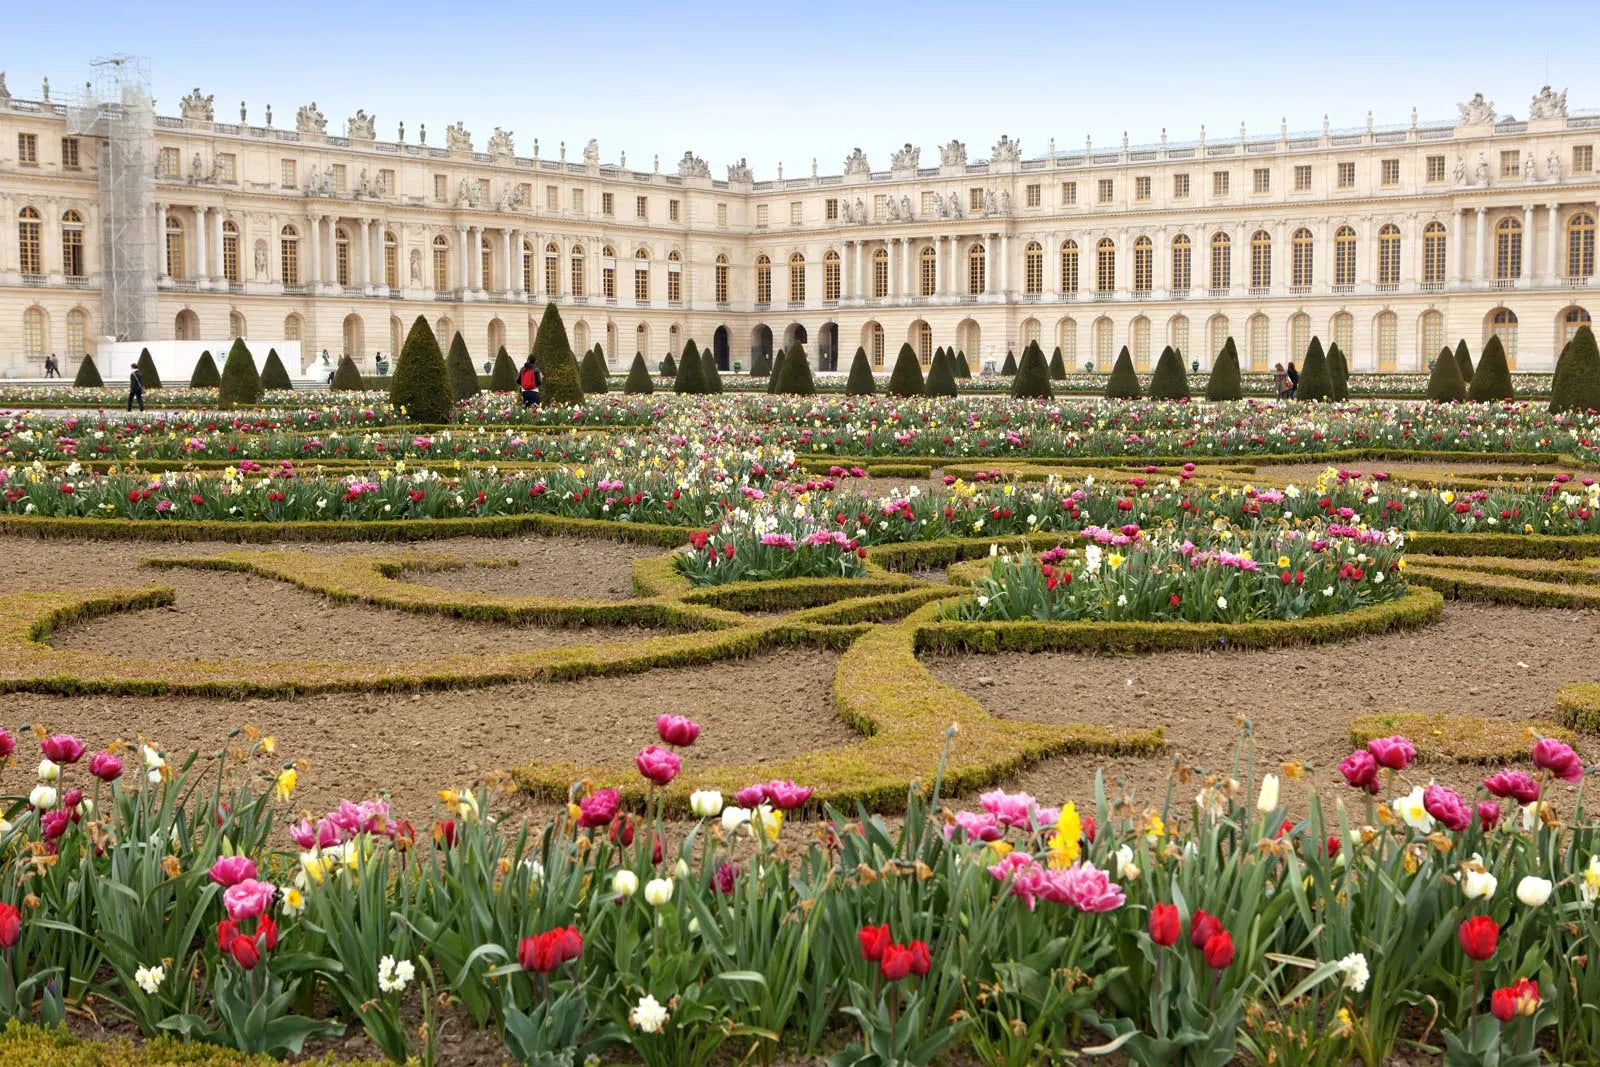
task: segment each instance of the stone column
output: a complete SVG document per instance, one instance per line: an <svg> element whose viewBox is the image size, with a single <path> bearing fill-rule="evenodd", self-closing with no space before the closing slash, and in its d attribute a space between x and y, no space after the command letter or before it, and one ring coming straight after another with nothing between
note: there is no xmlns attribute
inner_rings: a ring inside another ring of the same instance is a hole
<svg viewBox="0 0 1600 1067"><path fill-rule="evenodd" d="M1548 244L1547 255L1547 266L1546 279L1551 284L1556 284L1559 275L1558 270L1559 263L1558 252L1560 241L1559 205L1553 202L1546 205L1548 221L1547 240Z"/></svg>
<svg viewBox="0 0 1600 1067"><path fill-rule="evenodd" d="M505 288L508 292L519 295L524 293L522 282L522 242L521 231L507 228L504 232L506 244L507 277Z"/></svg>
<svg viewBox="0 0 1600 1067"><path fill-rule="evenodd" d="M305 255L308 272L305 284L314 286L321 281L320 258L320 218L315 215L308 215L305 239L301 243Z"/></svg>
<svg viewBox="0 0 1600 1067"><path fill-rule="evenodd" d="M1533 276L1532 264L1534 247L1533 242L1533 222L1534 208L1532 204L1523 205L1523 223L1522 227L1523 237L1520 278L1524 285L1530 284Z"/></svg>
<svg viewBox="0 0 1600 1067"><path fill-rule="evenodd" d="M324 272L326 283L334 285L342 285L338 277L337 268L337 216L330 215L324 217L324 256L325 268Z"/></svg>
<svg viewBox="0 0 1600 1067"><path fill-rule="evenodd" d="M1450 244L1446 252L1449 263L1449 276L1452 289L1459 287L1463 277L1462 266L1464 255L1462 215L1460 208L1453 209L1449 240Z"/></svg>
<svg viewBox="0 0 1600 1067"><path fill-rule="evenodd" d="M905 295L908 299L917 298L920 294L920 283L919 276L920 264L918 242L912 238L906 238L903 262L904 291Z"/></svg>
<svg viewBox="0 0 1600 1067"><path fill-rule="evenodd" d="M999 254L999 234L992 232L985 235L985 266L984 289L985 295L994 295L997 291L997 274Z"/></svg>
<svg viewBox="0 0 1600 1067"><path fill-rule="evenodd" d="M190 271L190 276L199 283L209 283L210 274L207 253L207 232L208 223L206 215L207 209L196 205L193 209L195 222L193 229L194 241Z"/></svg>
<svg viewBox="0 0 1600 1067"><path fill-rule="evenodd" d="M458 257L458 283L457 288L464 290L470 288L468 240L469 229L464 223L457 226L459 252Z"/></svg>
<svg viewBox="0 0 1600 1067"><path fill-rule="evenodd" d="M211 245L215 261L215 270L214 277L224 285L228 284L225 269L223 235L224 214L222 208L217 208L213 212ZM245 245L245 234L242 232L237 235L237 252L240 280L245 277L246 250Z"/></svg>
<svg viewBox="0 0 1600 1067"><path fill-rule="evenodd" d="M1475 253L1476 266L1474 280L1481 284L1489 275L1486 267L1488 260L1488 250L1486 238L1486 209L1480 205L1476 210Z"/></svg>
<svg viewBox="0 0 1600 1067"><path fill-rule="evenodd" d="M170 278L167 268L166 243L166 221L168 206L165 202L157 201L155 205L156 221L157 273L158 279ZM10 269L11 265L18 262L20 250L12 246L11 253L4 261L6 269ZM0 227L10 239L11 226ZM14 217L9 205L6 212L7 219Z"/></svg>

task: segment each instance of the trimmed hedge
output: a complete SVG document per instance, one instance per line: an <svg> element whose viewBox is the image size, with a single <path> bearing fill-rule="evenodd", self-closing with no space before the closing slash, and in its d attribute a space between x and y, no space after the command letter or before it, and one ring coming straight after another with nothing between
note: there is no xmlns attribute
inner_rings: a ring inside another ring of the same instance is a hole
<svg viewBox="0 0 1600 1067"><path fill-rule="evenodd" d="M1553 413L1573 411L1600 410L1600 355L1592 328L1586 324L1579 328L1558 363L1552 383L1549 410Z"/></svg>
<svg viewBox="0 0 1600 1067"><path fill-rule="evenodd" d="M964 351L958 351L956 355L955 370L956 375L959 379L966 380L970 380L973 376L971 369L966 357Z"/></svg>
<svg viewBox="0 0 1600 1067"><path fill-rule="evenodd" d="M624 393L630 395L651 395L654 390L654 383L642 354L636 353L628 375L624 384Z"/></svg>
<svg viewBox="0 0 1600 1067"><path fill-rule="evenodd" d="M1011 398L1026 398L1047 399L1053 396L1049 365L1044 356L1041 348L1036 341L1030 341L1024 349L1022 359L1010 387Z"/></svg>
<svg viewBox="0 0 1600 1067"><path fill-rule="evenodd" d="M220 386L220 374L210 351L205 349L199 358L191 375L189 387L194 389L205 388L214 388Z"/></svg>
<svg viewBox="0 0 1600 1067"><path fill-rule="evenodd" d="M162 388L162 382L148 348L142 348L136 363L140 373L142 385L146 391Z"/></svg>
<svg viewBox="0 0 1600 1067"><path fill-rule="evenodd" d="M1186 400L1190 398L1189 384L1181 355L1170 346L1166 346L1160 355L1151 379L1149 393L1151 400Z"/></svg>
<svg viewBox="0 0 1600 1067"><path fill-rule="evenodd" d="M1348 361L1336 341L1329 346L1327 355L1330 371L1332 375L1334 387L1333 400L1341 402L1349 399L1349 372Z"/></svg>
<svg viewBox="0 0 1600 1067"><path fill-rule="evenodd" d="M781 369L775 373L774 392L779 394L794 395L815 395L816 390L808 356L803 345L796 340L791 346L782 362Z"/></svg>
<svg viewBox="0 0 1600 1067"><path fill-rule="evenodd" d="M1550 535L1503 533L1450 533L1413 531L1406 534L1406 549L1413 565L1419 562L1415 557L1422 555L1449 556L1501 557L1525 559L1586 559L1600 556L1600 535ZM1442 560L1437 563L1442 566L1457 565Z"/></svg>
<svg viewBox="0 0 1600 1067"><path fill-rule="evenodd" d="M1433 365L1427 385L1426 394L1429 400L1435 403L1450 403L1462 401L1466 398L1466 388L1457 363L1451 351L1446 347L1441 350Z"/></svg>
<svg viewBox="0 0 1600 1067"><path fill-rule="evenodd" d="M92 355L86 354L80 364L73 383L75 387L84 388L104 388L104 383Z"/></svg>
<svg viewBox="0 0 1600 1067"><path fill-rule="evenodd" d="M846 395L872 396L876 394L876 383L868 357L864 347L858 347L852 362L845 389Z"/></svg>
<svg viewBox="0 0 1600 1067"><path fill-rule="evenodd" d="M1600 732L1600 684L1590 683L1573 683L1562 688L1557 694L1557 712L1562 722L1572 729L1588 732Z"/></svg>
<svg viewBox="0 0 1600 1067"><path fill-rule="evenodd" d="M221 407L247 406L259 403L264 396L265 385L257 370L253 357L242 338L236 338L231 345L220 379L218 402Z"/></svg>
<svg viewBox="0 0 1600 1067"><path fill-rule="evenodd" d="M1450 761L1474 764L1497 764L1526 760L1535 733L1573 743L1576 739L1570 731L1552 723L1541 722L1521 723L1512 720L1440 713L1391 712L1360 715L1352 721L1349 732L1351 743L1359 749L1375 738L1402 734L1412 740L1419 761Z"/></svg>
<svg viewBox="0 0 1600 1067"><path fill-rule="evenodd" d="M361 391L364 387L361 374L353 359L348 354L341 358L329 386L332 391Z"/></svg>
<svg viewBox="0 0 1600 1067"><path fill-rule="evenodd" d="M1008 350L1000 373L1004 376L1011 376L1016 374L1018 369L1018 365L1013 351Z"/></svg>
<svg viewBox="0 0 1600 1067"><path fill-rule="evenodd" d="M1206 387L1206 400L1216 402L1243 400L1242 376L1236 347L1233 337L1229 335L1215 360Z"/></svg>
<svg viewBox="0 0 1600 1067"><path fill-rule="evenodd" d="M79 1038L64 1027L54 1030L27 1025L13 1019L0 1036L0 1067L281 1067L284 1061L265 1055L248 1055L225 1047L163 1035L138 1045L125 1037ZM387 1067L387 1061L340 1059L330 1055L295 1060L299 1067Z"/></svg>
<svg viewBox="0 0 1600 1067"><path fill-rule="evenodd" d="M786 351L780 347L772 357L766 392L774 395L777 391L777 383L786 355Z"/></svg>
<svg viewBox="0 0 1600 1067"><path fill-rule="evenodd" d="M1561 582L1545 582L1506 574L1475 570L1468 561L1437 563L1431 562L1412 562L1406 571L1410 582L1436 589L1451 599L1547 608L1567 608L1590 609L1600 608L1600 589Z"/></svg>
<svg viewBox="0 0 1600 1067"><path fill-rule="evenodd" d="M1463 380L1470 385L1475 375L1475 369L1465 339L1460 337L1454 353L1454 357ZM1487 354L1487 346L1484 353Z"/></svg>
<svg viewBox="0 0 1600 1067"><path fill-rule="evenodd" d="M283 363L274 348L270 348L261 371L261 380L264 390L289 390L293 388L292 382Z"/></svg>
<svg viewBox="0 0 1600 1067"><path fill-rule="evenodd" d="M671 377L675 378L678 372L677 364L670 352L661 362L659 366L659 371L662 377Z"/></svg>
<svg viewBox="0 0 1600 1067"><path fill-rule="evenodd" d="M957 384L945 352L941 347L935 354L925 384L926 396L958 396ZM1013 384L1013 396L1017 395Z"/></svg>
<svg viewBox="0 0 1600 1067"><path fill-rule="evenodd" d="M1468 383L1467 399L1476 402L1500 402L1515 399L1514 386L1503 345L1498 335L1493 335L1487 342L1481 355L1476 372L1465 376ZM1464 351L1464 341L1458 351L1458 359Z"/></svg>
<svg viewBox="0 0 1600 1067"><path fill-rule="evenodd" d="M584 395L567 332L558 309L553 302L547 304L537 329L534 354L542 373L541 403L546 406L569 406L583 403Z"/></svg>
<svg viewBox="0 0 1600 1067"><path fill-rule="evenodd" d="M503 344L498 349L491 371L489 387L490 391L501 393L513 393L519 391L518 376L518 369Z"/></svg>
<svg viewBox="0 0 1600 1067"><path fill-rule="evenodd" d="M913 347L908 342L902 344L889 379L886 391L888 395L898 397L911 397L925 395L926 388L920 363Z"/></svg>
<svg viewBox="0 0 1600 1067"><path fill-rule="evenodd" d="M701 359L702 381L705 393L711 395L720 395L725 391L716 362L715 355L711 349L703 349L701 353Z"/></svg>
<svg viewBox="0 0 1600 1067"><path fill-rule="evenodd" d="M1334 399L1335 385L1332 373L1319 338L1313 336L1308 346L1300 373L1300 379L1294 397L1302 402L1325 401Z"/></svg>
<svg viewBox="0 0 1600 1067"><path fill-rule="evenodd" d="M1106 398L1119 399L1139 399L1141 395L1140 385L1128 348L1124 344L1117 358L1107 381L1105 392Z"/></svg>
<svg viewBox="0 0 1600 1067"><path fill-rule="evenodd" d="M606 393L608 385L605 361L594 347L585 352L579 365L579 380L585 395Z"/></svg>
<svg viewBox="0 0 1600 1067"><path fill-rule="evenodd" d="M1051 356L1049 365L1050 377L1053 381L1066 380L1067 373L1061 349L1059 345L1054 348Z"/></svg>
<svg viewBox="0 0 1600 1067"><path fill-rule="evenodd" d="M451 340L446 361L446 366L450 382L452 395L457 403L470 399L481 391L472 358L461 333L456 331Z"/></svg>
<svg viewBox="0 0 1600 1067"><path fill-rule="evenodd" d="M449 377L434 332L424 316L417 315L399 354L390 390L390 405L404 411L408 420L427 423L448 423L454 414L454 396Z"/></svg>

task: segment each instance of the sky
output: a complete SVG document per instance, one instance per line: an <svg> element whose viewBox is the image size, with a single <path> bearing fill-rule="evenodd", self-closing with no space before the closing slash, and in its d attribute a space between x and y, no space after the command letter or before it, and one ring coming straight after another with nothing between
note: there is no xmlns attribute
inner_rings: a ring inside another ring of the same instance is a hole
<svg viewBox="0 0 1600 1067"><path fill-rule="evenodd" d="M1291 132L1365 125L1369 109L1378 125L1455 117L1455 104L1480 91L1504 114L1526 117L1530 97L1545 83L1569 90L1570 109L1600 108L1600 64L1593 60L1594 1L1547 0L1530 20L1508 4L1414 2L1322 4L1234 3L1053 4L780 2L671 4L396 0L385 3L245 3L79 0L64 33L61 7L22 3L8 16L0 62L13 96L36 99L45 76L57 101L85 83L95 58L122 52L147 58L158 113L177 115L179 99L195 86L214 96L218 121L236 121L241 99L258 125L270 103L277 127L292 127L298 106L316 101L336 135L358 107L376 115L378 138L393 139L402 120L410 142L425 123L430 144L443 144L446 125L462 120L481 152L496 125L514 132L517 154L555 158L561 141L575 160L590 137L598 138L602 161L674 171L686 149L706 159L719 179L728 164L747 157L758 180L809 175L814 157L822 174L839 173L852 147L861 146L874 169L888 169L890 153L908 141L921 147L923 166L938 163L938 145L959 138L972 159L986 158L1002 132L1020 140L1024 158L1082 148L1087 135L1099 149L1158 141L1164 127L1172 140L1217 139L1276 132L1285 118Z"/></svg>

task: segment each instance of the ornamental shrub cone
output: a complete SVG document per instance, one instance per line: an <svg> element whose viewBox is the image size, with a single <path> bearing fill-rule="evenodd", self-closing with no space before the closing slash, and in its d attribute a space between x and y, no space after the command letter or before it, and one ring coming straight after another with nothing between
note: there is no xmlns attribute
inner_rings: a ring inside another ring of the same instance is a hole
<svg viewBox="0 0 1600 1067"><path fill-rule="evenodd" d="M1344 401L1349 399L1349 373L1348 362L1338 345L1336 341L1329 346L1327 357L1330 370L1333 379L1334 389L1333 400L1338 401Z"/></svg>
<svg viewBox="0 0 1600 1067"><path fill-rule="evenodd" d="M958 391L955 379L950 366L950 361L942 348L936 351L924 385L927 396L956 396Z"/></svg>
<svg viewBox="0 0 1600 1067"><path fill-rule="evenodd" d="M544 312L536 334L534 355L542 373L541 404L567 406L581 404L584 396L574 356L566 330L555 303L548 303Z"/></svg>
<svg viewBox="0 0 1600 1067"><path fill-rule="evenodd" d="M964 380L969 380L973 377L971 369L963 350L956 353L955 368L955 373L958 378Z"/></svg>
<svg viewBox="0 0 1600 1067"><path fill-rule="evenodd" d="M86 354L81 362L74 380L74 386L81 388L104 388L104 382L91 355Z"/></svg>
<svg viewBox="0 0 1600 1067"><path fill-rule="evenodd" d="M267 357L261 371L261 380L264 390L291 390L293 386L285 367L274 348L270 348Z"/></svg>
<svg viewBox="0 0 1600 1067"><path fill-rule="evenodd" d="M344 355L337 366L330 385L331 391L359 391L363 389L363 383L361 375L353 359L348 355ZM504 355L503 347L500 352Z"/></svg>
<svg viewBox="0 0 1600 1067"><path fill-rule="evenodd" d="M1141 395L1140 384L1128 349L1125 344L1119 353L1107 382L1105 395L1109 398L1118 399L1139 399Z"/></svg>
<svg viewBox="0 0 1600 1067"><path fill-rule="evenodd" d="M476 371L462 334L458 330L452 337L446 362L453 395L458 402L468 399L480 391Z"/></svg>
<svg viewBox="0 0 1600 1067"><path fill-rule="evenodd" d="M1017 373L1018 366L1013 352L1008 350L1001 372L1005 376L1011 376Z"/></svg>
<svg viewBox="0 0 1600 1067"><path fill-rule="evenodd" d="M1025 347L1017 372L1011 383L1010 395L1014 398L1050 398L1053 394L1050 378L1050 367L1037 341L1030 341Z"/></svg>
<svg viewBox="0 0 1600 1067"><path fill-rule="evenodd" d="M1498 402L1514 399L1514 384L1500 337L1496 335L1490 337L1481 354L1476 370L1470 377L1467 390L1467 399L1474 402ZM1459 347L1457 351L1458 360L1463 350Z"/></svg>
<svg viewBox="0 0 1600 1067"><path fill-rule="evenodd" d="M703 376L703 366L698 348L693 340L689 339L685 343L680 357L673 385L674 393L684 395L697 395L707 392Z"/></svg>
<svg viewBox="0 0 1600 1067"><path fill-rule="evenodd" d="M409 421L422 423L444 423L450 421L454 410L454 396L446 366L436 338L425 317L419 315L415 320L399 353L391 382L390 401L392 407L404 410Z"/></svg>
<svg viewBox="0 0 1600 1067"><path fill-rule="evenodd" d="M490 390L499 393L518 392L518 370L503 344L496 354L490 378Z"/></svg>
<svg viewBox="0 0 1600 1067"><path fill-rule="evenodd" d="M242 339L236 337L231 346L220 376L219 387L219 404L224 407L258 404L265 393L265 386L258 372L252 355Z"/></svg>
<svg viewBox="0 0 1600 1067"><path fill-rule="evenodd" d="M1334 384L1331 370L1319 338L1313 336L1308 346L1300 373L1301 377L1295 393L1295 399L1308 402L1333 400L1334 394Z"/></svg>
<svg viewBox="0 0 1600 1067"><path fill-rule="evenodd" d="M624 386L624 393L630 395L648 395L653 393L654 385L646 363L642 354L636 353Z"/></svg>
<svg viewBox="0 0 1600 1067"><path fill-rule="evenodd" d="M779 349L772 355L767 388L768 394L774 394L778 391L777 386L779 377L786 357L785 349Z"/></svg>
<svg viewBox="0 0 1600 1067"><path fill-rule="evenodd" d="M1441 351L1433 366L1427 386L1427 395L1430 400L1436 403L1457 402L1465 399L1466 393L1465 384L1461 377L1460 369L1453 354L1449 348L1445 347Z"/></svg>
<svg viewBox="0 0 1600 1067"><path fill-rule="evenodd" d="M678 365L670 353L660 362L660 374L664 377L675 377L678 373Z"/></svg>
<svg viewBox="0 0 1600 1067"><path fill-rule="evenodd" d="M143 388L147 390L163 388L159 375L152 358L147 348L143 348L137 361L137 365L140 372Z"/></svg>
<svg viewBox="0 0 1600 1067"><path fill-rule="evenodd" d="M607 390L607 372L604 361L593 347L582 356L579 373L580 383L586 395L595 394L604 394Z"/></svg>
<svg viewBox="0 0 1600 1067"><path fill-rule="evenodd" d="M1152 400L1187 400L1190 396L1189 384L1181 355L1170 346L1165 346L1159 357L1150 382L1149 396Z"/></svg>
<svg viewBox="0 0 1600 1067"><path fill-rule="evenodd" d="M876 390L875 380L866 351L863 347L858 347L851 366L845 389L846 395L861 395L870 396L875 394Z"/></svg>
<svg viewBox="0 0 1600 1067"><path fill-rule="evenodd" d="M1215 359L1207 385L1205 397L1209 401L1218 402L1239 400L1243 398L1242 381L1237 350L1231 335L1226 338L1222 349Z"/></svg>
<svg viewBox="0 0 1600 1067"><path fill-rule="evenodd" d="M776 386L775 391L780 394L799 395L814 395L816 391L808 357L802 344L796 340L791 346L782 362L781 370L775 375Z"/></svg>
<svg viewBox="0 0 1600 1067"><path fill-rule="evenodd" d="M909 343L904 343L899 350L886 390L888 395L900 397L918 396L925 395L926 387L920 363L915 352Z"/></svg>
<svg viewBox="0 0 1600 1067"><path fill-rule="evenodd" d="M189 388L212 388L220 385L220 375L210 351L205 349L201 355L192 373L189 384Z"/></svg>
<svg viewBox="0 0 1600 1067"><path fill-rule="evenodd" d="M758 350L752 353L749 374L752 378L769 376L771 369L768 356Z"/></svg>
<svg viewBox="0 0 1600 1067"><path fill-rule="evenodd" d="M702 380L705 393L715 395L723 393L724 389L713 351L709 349L701 350L701 358Z"/></svg>
<svg viewBox="0 0 1600 1067"><path fill-rule="evenodd" d="M1055 381L1065 380L1067 375L1063 355L1059 345L1054 348L1049 365L1049 374L1051 379Z"/></svg>
<svg viewBox="0 0 1600 1067"><path fill-rule="evenodd" d="M1461 338L1458 342L1454 355L1463 381L1469 385L1473 380L1476 373L1465 339Z"/></svg>
<svg viewBox="0 0 1600 1067"><path fill-rule="evenodd" d="M1591 325L1583 325L1578 330L1558 364L1557 371L1552 383L1551 412L1600 410L1600 355Z"/></svg>

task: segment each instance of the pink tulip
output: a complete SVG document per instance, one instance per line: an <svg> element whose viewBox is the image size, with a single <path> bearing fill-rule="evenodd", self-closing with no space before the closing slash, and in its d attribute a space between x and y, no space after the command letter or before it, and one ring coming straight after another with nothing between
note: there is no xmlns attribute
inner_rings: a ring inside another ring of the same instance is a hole
<svg viewBox="0 0 1600 1067"><path fill-rule="evenodd" d="M1374 738L1368 742L1367 748L1380 766L1396 771L1403 770L1415 759L1415 748L1408 738L1398 735L1385 738Z"/></svg>
<svg viewBox="0 0 1600 1067"><path fill-rule="evenodd" d="M250 918L257 918L269 911L277 890L271 884L248 878L224 890L223 898L224 907L231 920L238 922Z"/></svg>
<svg viewBox="0 0 1600 1067"><path fill-rule="evenodd" d="M752 809L766 802L766 786L759 784L744 787L735 794L735 802L740 808Z"/></svg>
<svg viewBox="0 0 1600 1067"><path fill-rule="evenodd" d="M1045 897L1056 902L1070 905L1084 913L1101 913L1115 910L1125 903L1125 895L1120 887L1110 882L1107 873L1090 863L1074 862L1068 869L1047 872Z"/></svg>
<svg viewBox="0 0 1600 1067"><path fill-rule="evenodd" d="M289 827L289 834L301 850L310 850L317 845L317 835L315 825L307 818L303 818Z"/></svg>
<svg viewBox="0 0 1600 1067"><path fill-rule="evenodd" d="M1378 764L1372 754L1364 750L1356 750L1339 763L1339 769L1351 787L1366 790L1373 795L1380 791L1377 778Z"/></svg>
<svg viewBox="0 0 1600 1067"><path fill-rule="evenodd" d="M811 788L799 786L791 780L773 780L764 787L766 798L774 808L781 810L792 810L805 804L812 794Z"/></svg>
<svg viewBox="0 0 1600 1067"><path fill-rule="evenodd" d="M123 761L118 757L108 752L99 752L90 758L89 767L90 773L95 777L109 783L118 779L122 775L124 768Z"/></svg>
<svg viewBox="0 0 1600 1067"><path fill-rule="evenodd" d="M700 727L686 717L676 715L662 714L657 719L658 734L664 743L678 747L689 747L694 743L700 733Z"/></svg>
<svg viewBox="0 0 1600 1067"><path fill-rule="evenodd" d="M1568 744L1553 738L1540 738L1532 747L1532 761L1536 767L1550 772L1563 781L1572 782L1582 781L1583 775L1583 765L1576 752Z"/></svg>
<svg viewBox="0 0 1600 1067"><path fill-rule="evenodd" d="M1495 796L1504 799L1512 799L1521 804L1528 804L1537 801L1541 794L1541 788L1537 780L1523 770L1503 769L1485 779L1482 783L1485 789Z"/></svg>
<svg viewBox="0 0 1600 1067"><path fill-rule="evenodd" d="M677 755L656 745L650 745L640 751L636 758L636 766L640 774L656 785L664 786L670 783L681 771L681 760Z"/></svg>
<svg viewBox="0 0 1600 1067"><path fill-rule="evenodd" d="M1481 827L1485 832L1492 831L1496 826L1501 816L1500 806L1496 801L1483 800L1476 805L1476 811Z"/></svg>
<svg viewBox="0 0 1600 1067"><path fill-rule="evenodd" d="M1033 822L1033 814L1037 806L1035 800L1030 794L1023 792L1009 794L1000 789L980 794L980 802L985 810L994 815L1003 823L1009 826L1025 829L1031 829Z"/></svg>
<svg viewBox="0 0 1600 1067"><path fill-rule="evenodd" d="M1447 828L1458 832L1467 829L1471 822L1471 815L1459 794L1445 786L1430 784L1424 791L1423 801L1426 811Z"/></svg>
<svg viewBox="0 0 1600 1067"><path fill-rule="evenodd" d="M256 879L257 867L249 857L237 855L219 857L210 870L210 881L226 888L230 888L248 880Z"/></svg>
<svg viewBox="0 0 1600 1067"><path fill-rule="evenodd" d="M948 823L942 828L946 839L950 839L959 830L968 841L977 841L988 842L1001 839L1005 834L996 817L992 813L956 812L953 823Z"/></svg>
<svg viewBox="0 0 1600 1067"><path fill-rule="evenodd" d="M74 736L66 734L47 736L41 743L41 750L44 756L58 764L75 764L85 753L86 745Z"/></svg>
<svg viewBox="0 0 1600 1067"><path fill-rule="evenodd" d="M16 746L15 739L4 729L0 727L0 759L8 757L14 753Z"/></svg>
<svg viewBox="0 0 1600 1067"><path fill-rule="evenodd" d="M580 812L578 823L579 827L590 828L604 826L610 823L616 817L620 804L620 795L617 789L599 789L579 799L578 804Z"/></svg>

